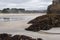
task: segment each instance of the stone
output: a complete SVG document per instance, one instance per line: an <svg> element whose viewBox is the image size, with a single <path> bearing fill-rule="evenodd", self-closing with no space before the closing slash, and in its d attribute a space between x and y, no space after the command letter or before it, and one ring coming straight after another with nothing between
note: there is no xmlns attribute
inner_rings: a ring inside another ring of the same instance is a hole
<svg viewBox="0 0 60 40"><path fill-rule="evenodd" d="M42 40L41 38L37 39L39 38L36 39L29 36L23 35L16 35L12 36L11 34L3 33L4 34L0 34L0 40Z"/></svg>
<svg viewBox="0 0 60 40"><path fill-rule="evenodd" d="M48 15L45 15L37 17L36 18L28 22L28 24L35 24L42 21L46 19L48 19Z"/></svg>
<svg viewBox="0 0 60 40"><path fill-rule="evenodd" d="M51 14L52 13L53 14L57 13L55 14L59 14L60 12L60 0L53 0L52 4L48 6L47 10L47 14Z"/></svg>
<svg viewBox="0 0 60 40"><path fill-rule="evenodd" d="M31 25L27 28L24 30L37 32L41 30L48 30L55 27L60 27L60 0L53 0L53 4L49 5L47 9L47 14L45 15L39 16L32 20L27 23L29 24L33 24Z"/></svg>
<svg viewBox="0 0 60 40"><path fill-rule="evenodd" d="M33 24L31 25L27 28L25 30L37 32L41 30L48 30L55 27L60 27L60 17L59 19L60 15L54 14L56 15L51 14L47 15L49 14L41 16L40 16L34 19L27 23L29 24ZM43 19L43 17L44 17L44 18Z"/></svg>
<svg viewBox="0 0 60 40"><path fill-rule="evenodd" d="M47 17L47 15L44 15L40 17L40 16L32 20L29 23L31 23L32 25L31 25L27 28L25 30L28 30L28 31L34 31L34 32L40 31L40 30L48 30L53 27L51 27L52 23L51 23L51 20ZM46 17L42 19L41 17ZM41 20L40 20L41 19Z"/></svg>
<svg viewBox="0 0 60 40"><path fill-rule="evenodd" d="M37 38L37 40L43 40L41 38Z"/></svg>

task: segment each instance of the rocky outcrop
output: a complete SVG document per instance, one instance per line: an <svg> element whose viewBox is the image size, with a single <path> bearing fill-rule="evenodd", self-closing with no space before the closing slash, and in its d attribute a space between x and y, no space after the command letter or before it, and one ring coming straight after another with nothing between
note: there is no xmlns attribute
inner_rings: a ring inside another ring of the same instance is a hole
<svg viewBox="0 0 60 40"><path fill-rule="evenodd" d="M50 13L54 14L52 13L56 14L59 14L60 12L60 4L56 5L52 5L48 6L47 13L48 14L52 14Z"/></svg>
<svg viewBox="0 0 60 40"><path fill-rule="evenodd" d="M22 35L16 35L12 36L11 34L2 33L4 34L0 34L0 40L43 40L40 38L35 39L33 38L28 36Z"/></svg>
<svg viewBox="0 0 60 40"><path fill-rule="evenodd" d="M49 20L48 15L42 15L44 16L40 16L34 19L27 23L31 24L33 25L31 25L27 28L24 30L36 31L34 32L38 31L43 30L49 30L47 29L49 25L50 26L51 22L49 21L50 19ZM50 27L48 28L50 29Z"/></svg>
<svg viewBox="0 0 60 40"><path fill-rule="evenodd" d="M28 22L28 24L33 24L31 25L27 28L24 30L32 31L36 32L42 30L48 30L55 27L60 27L60 13L59 15L60 11L60 4L56 2L58 4L53 3L53 4L48 6L47 13L48 14L37 17L34 19Z"/></svg>
<svg viewBox="0 0 60 40"><path fill-rule="evenodd" d="M27 23L29 24L33 24L31 25L27 28L24 30L32 31L36 32L42 30L48 30L55 27L60 27L60 15L42 15L44 16L40 16L34 19Z"/></svg>
<svg viewBox="0 0 60 40"><path fill-rule="evenodd" d="M50 13L55 14L59 14L60 12L60 0L53 0L53 3L52 4L48 6L47 10L47 14L52 14Z"/></svg>

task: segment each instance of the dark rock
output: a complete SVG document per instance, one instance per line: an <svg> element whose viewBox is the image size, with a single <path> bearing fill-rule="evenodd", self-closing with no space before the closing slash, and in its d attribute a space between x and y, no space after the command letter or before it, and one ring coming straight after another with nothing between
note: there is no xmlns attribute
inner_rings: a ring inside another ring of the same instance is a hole
<svg viewBox="0 0 60 40"><path fill-rule="evenodd" d="M49 14L41 16L40 16L34 19L27 23L31 24L33 25L31 25L27 28L24 30L30 31L39 32L37 31L44 30L48 30L55 27L60 27L60 17L59 19L60 15L56 14Z"/></svg>
<svg viewBox="0 0 60 40"><path fill-rule="evenodd" d="M28 36L22 35L15 35L11 38L13 38L13 40L37 40L33 38ZM42 40L41 37L40 39Z"/></svg>
<svg viewBox="0 0 60 40"><path fill-rule="evenodd" d="M48 30L55 27L60 27L60 3L57 2L60 2L59 0L53 0L53 4L49 5L47 9L47 13L48 14L37 17L34 19L28 22L28 24L33 24L31 25L27 28L25 30L29 31L33 31L36 32L42 30Z"/></svg>
<svg viewBox="0 0 60 40"><path fill-rule="evenodd" d="M42 30L48 30L52 28L52 24L50 20L48 19L44 19L40 21L38 20L40 22L34 23L24 30L32 31L36 32ZM36 20L36 19L35 18L35 20Z"/></svg>
<svg viewBox="0 0 60 40"><path fill-rule="evenodd" d="M53 5L49 5L47 9L47 14L51 14L52 12L51 8L52 6Z"/></svg>
<svg viewBox="0 0 60 40"><path fill-rule="evenodd" d="M32 37L28 37L28 36L21 35L21 38L19 39L24 40L28 40L32 39Z"/></svg>
<svg viewBox="0 0 60 40"><path fill-rule="evenodd" d="M20 40L21 35L15 35L11 38L14 40Z"/></svg>
<svg viewBox="0 0 60 40"><path fill-rule="evenodd" d="M37 40L43 40L41 38L37 38Z"/></svg>
<svg viewBox="0 0 60 40"><path fill-rule="evenodd" d="M48 19L48 15L45 15L37 17L36 18L28 22L28 24L35 24L42 21L46 19Z"/></svg>
<svg viewBox="0 0 60 40"><path fill-rule="evenodd" d="M9 34L3 33L4 34L0 34L0 40L37 40L33 38L28 36L22 35L15 35L13 36ZM39 38L39 39L43 40L40 38Z"/></svg>
<svg viewBox="0 0 60 40"><path fill-rule="evenodd" d="M11 35L9 34L3 33L5 34L0 34L0 39L3 40L12 40L11 37Z"/></svg>

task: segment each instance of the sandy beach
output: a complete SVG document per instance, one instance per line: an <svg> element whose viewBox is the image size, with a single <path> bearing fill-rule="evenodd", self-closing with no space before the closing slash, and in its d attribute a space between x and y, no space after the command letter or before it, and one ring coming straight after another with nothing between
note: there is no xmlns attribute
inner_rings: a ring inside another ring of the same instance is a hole
<svg viewBox="0 0 60 40"><path fill-rule="evenodd" d="M7 33L15 35L16 34L25 35L30 36L34 38L41 38L45 40L60 40L60 34L47 34L40 32L36 32L26 31L25 28L30 27L28 26L32 24L27 24L27 22L33 19L38 16L45 15L45 13L41 13L43 14L0 14L0 33ZM6 18L11 18L9 20L7 19L3 19ZM59 30L58 32L60 32ZM51 31L50 30L50 32L51 32ZM55 32L55 31L54 30L54 32Z"/></svg>

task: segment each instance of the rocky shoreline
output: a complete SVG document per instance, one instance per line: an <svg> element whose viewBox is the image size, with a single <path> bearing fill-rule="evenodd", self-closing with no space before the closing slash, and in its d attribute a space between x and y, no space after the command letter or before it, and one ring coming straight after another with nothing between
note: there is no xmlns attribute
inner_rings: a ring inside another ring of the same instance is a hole
<svg viewBox="0 0 60 40"><path fill-rule="evenodd" d="M3 33L1 34L0 35L0 40L43 40L40 38L35 39L33 38L28 36L22 35L16 35L12 36L11 34Z"/></svg>
<svg viewBox="0 0 60 40"><path fill-rule="evenodd" d="M33 24L31 25L27 28L24 30L30 31L39 32L37 31L44 30L48 30L55 27L60 27L60 13L59 15L60 11L60 1L58 0L54 1L56 0L53 0L53 4L49 5L47 9L47 13L48 14L37 17L34 19L28 22L28 24ZM58 4L58 2L59 2L59 3Z"/></svg>
<svg viewBox="0 0 60 40"><path fill-rule="evenodd" d="M25 30L37 32L41 30L48 30L55 27L60 27L60 17L59 19L60 15L56 15L58 14L54 15L45 15L37 17L34 19L28 22L28 24L33 24L31 25L27 28Z"/></svg>

